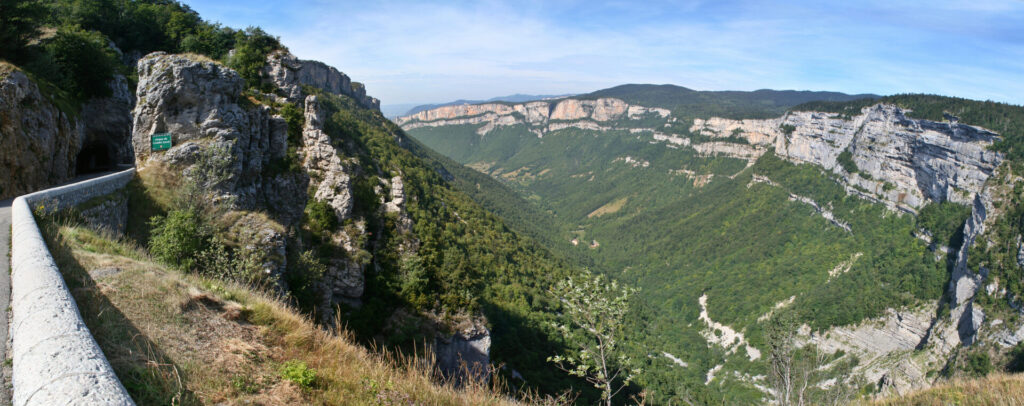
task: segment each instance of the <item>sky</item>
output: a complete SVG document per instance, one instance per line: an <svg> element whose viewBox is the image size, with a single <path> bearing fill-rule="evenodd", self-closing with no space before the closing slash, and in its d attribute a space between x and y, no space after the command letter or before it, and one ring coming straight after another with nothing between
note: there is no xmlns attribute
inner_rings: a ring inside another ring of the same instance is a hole
<svg viewBox="0 0 1024 406"><path fill-rule="evenodd" d="M198 0L183 0L206 20L237 28L257 25L279 38L298 58L324 61L366 85L369 94L380 99L383 105L443 102L459 99L482 99L518 93L531 94L585 93L626 83L673 84L699 90L731 90L782 89L839 91L849 93L929 93L1024 104L1024 0L908 1L897 0L793 1L658 1L490 0L462 1Z"/></svg>

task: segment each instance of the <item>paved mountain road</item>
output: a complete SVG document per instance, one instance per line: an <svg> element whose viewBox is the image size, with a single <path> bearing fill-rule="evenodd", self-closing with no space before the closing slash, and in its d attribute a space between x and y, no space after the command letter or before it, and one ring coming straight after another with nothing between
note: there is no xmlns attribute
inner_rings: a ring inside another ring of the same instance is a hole
<svg viewBox="0 0 1024 406"><path fill-rule="evenodd" d="M10 368L6 362L8 347L8 312L10 300L10 253L11 213L11 204L13 199L0 201L0 250L3 254L0 258L0 360L4 361L4 377L10 377ZM9 405L11 401L11 393L5 381L0 387L0 405Z"/></svg>

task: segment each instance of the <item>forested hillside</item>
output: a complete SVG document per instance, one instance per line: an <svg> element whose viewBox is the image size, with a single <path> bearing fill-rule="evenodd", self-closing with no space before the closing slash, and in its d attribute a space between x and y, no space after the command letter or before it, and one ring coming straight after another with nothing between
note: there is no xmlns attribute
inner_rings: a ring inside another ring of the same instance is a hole
<svg viewBox="0 0 1024 406"><path fill-rule="evenodd" d="M498 180L553 217L557 226L548 228L562 246L592 259L591 267L641 287L644 303L635 330L647 329L629 340L637 354L648 354L648 365L640 382L660 402L694 399L713 402L758 402L772 383L766 358L774 345L766 331L782 313L794 314L808 329L812 341L855 365L853 374L836 370L832 376L874 376L900 363L905 355L852 345L842 337L849 335L867 341L886 340L889 320L893 311L921 316L921 329L938 331L950 314L945 295L971 208L939 198L903 210L903 183L889 180L876 157L853 155L858 134L870 134L882 143L894 135L870 128L862 109L885 102L906 108L910 117L943 122L943 114L1006 135L989 148L1007 153L1008 162L1015 162L1012 150L1019 107L928 96L875 96L798 92L697 92L674 86L626 85L578 97L597 102L590 116L576 114L576 121L512 120L484 115L466 119L458 115L435 121L400 119L411 135L433 149ZM922 385L944 374L956 375L962 358L976 347L950 359L922 351L920 378L893 377L899 384ZM597 115L611 97L633 104L671 109L670 117ZM842 137L808 147L798 136L831 138L853 133L853 144L845 148ZM946 348L946 339L919 337L911 344ZM895 390L874 381L855 388L863 393ZM802 153L809 148L833 149L832 160ZM820 164L794 162L793 153L805 160L820 159ZM948 198L964 202L963 192L955 192ZM715 116L748 121L714 121ZM551 103L552 116L564 107ZM787 112L816 112L789 117ZM786 148L781 158L772 148ZM784 119L749 120L780 116Z"/></svg>

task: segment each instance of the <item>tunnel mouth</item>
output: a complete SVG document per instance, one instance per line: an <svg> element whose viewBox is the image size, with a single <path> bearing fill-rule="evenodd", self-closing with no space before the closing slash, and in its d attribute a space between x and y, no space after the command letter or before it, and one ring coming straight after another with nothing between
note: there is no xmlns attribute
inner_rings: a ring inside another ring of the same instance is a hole
<svg viewBox="0 0 1024 406"><path fill-rule="evenodd" d="M109 171L116 169L116 162L114 158L113 147L107 143L97 142L86 144L79 153L76 159L76 174L80 175L84 174Z"/></svg>

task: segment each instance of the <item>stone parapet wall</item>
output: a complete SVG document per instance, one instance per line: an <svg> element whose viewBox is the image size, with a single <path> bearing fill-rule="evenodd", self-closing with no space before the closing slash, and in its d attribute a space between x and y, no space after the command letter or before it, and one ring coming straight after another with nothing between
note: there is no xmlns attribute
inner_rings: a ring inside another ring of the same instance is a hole
<svg viewBox="0 0 1024 406"><path fill-rule="evenodd" d="M124 187L134 177L135 169L129 169L118 173L46 190L19 197L12 203L11 292L12 318L10 328L12 343L13 377L13 402L15 406L34 405L135 405L118 378L82 319L76 304L51 255L32 213L32 206L41 203L53 209L72 207L93 198L114 192Z"/></svg>

